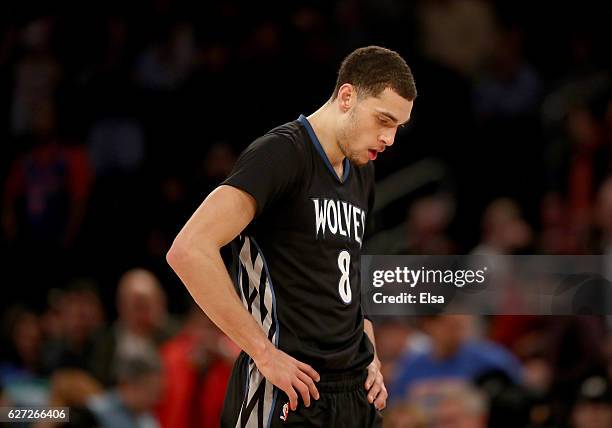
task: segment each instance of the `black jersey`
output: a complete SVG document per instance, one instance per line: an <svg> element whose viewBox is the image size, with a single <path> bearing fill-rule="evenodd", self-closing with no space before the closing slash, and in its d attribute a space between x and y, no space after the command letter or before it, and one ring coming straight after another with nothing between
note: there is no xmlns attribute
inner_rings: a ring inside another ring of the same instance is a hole
<svg viewBox="0 0 612 428"><path fill-rule="evenodd" d="M253 196L257 204L255 219L232 244L234 256L234 279L237 290L245 306L279 349L312 366L321 373L358 370L367 366L373 360L373 347L364 331L360 294L360 253L367 216L373 206L374 172L372 162L363 167L355 167L345 158L343 179L337 176L307 119L301 115L298 120L280 126L253 142L240 156L231 174L223 183L243 190Z"/></svg>

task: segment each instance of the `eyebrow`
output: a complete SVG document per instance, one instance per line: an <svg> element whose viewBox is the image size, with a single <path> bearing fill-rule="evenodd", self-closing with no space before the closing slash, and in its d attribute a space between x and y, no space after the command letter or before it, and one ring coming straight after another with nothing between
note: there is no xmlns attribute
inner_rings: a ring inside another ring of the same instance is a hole
<svg viewBox="0 0 612 428"><path fill-rule="evenodd" d="M401 126L405 125L408 121L407 119L407 121L403 123L399 123L399 120L396 118L390 113L386 111L376 109L377 113L381 114L385 116L389 119L395 123L399 126Z"/></svg>

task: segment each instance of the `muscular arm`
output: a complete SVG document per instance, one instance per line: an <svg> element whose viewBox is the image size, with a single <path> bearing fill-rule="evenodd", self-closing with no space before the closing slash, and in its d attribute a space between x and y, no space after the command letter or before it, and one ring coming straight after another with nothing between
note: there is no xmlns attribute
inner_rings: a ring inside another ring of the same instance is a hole
<svg viewBox="0 0 612 428"><path fill-rule="evenodd" d="M217 326L253 359L258 368L267 379L288 394L293 410L297 405L296 389L300 393L306 405L310 404L310 394L318 399L318 393L312 379L319 380L318 374L309 366L276 349L242 304L236 292L220 255L220 248L228 243L240 233L253 219L256 211L256 202L249 194L230 186L221 186L212 192L195 212L176 237L167 255L167 261L182 281L195 301Z"/></svg>
<svg viewBox="0 0 612 428"><path fill-rule="evenodd" d="M266 353L267 349L271 344L265 335L248 312L244 310L221 258L219 249L228 243L246 227L254 215L254 203L246 193L222 186L211 193L188 221L175 239L171 248L167 255L167 261L182 281L196 302L216 325L223 331L242 349L254 359Z"/></svg>

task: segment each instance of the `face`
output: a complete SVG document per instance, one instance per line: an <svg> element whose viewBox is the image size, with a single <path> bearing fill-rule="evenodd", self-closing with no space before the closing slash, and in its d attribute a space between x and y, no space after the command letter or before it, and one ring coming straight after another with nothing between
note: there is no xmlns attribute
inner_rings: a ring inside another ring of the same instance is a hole
<svg viewBox="0 0 612 428"><path fill-rule="evenodd" d="M157 296L151 293L138 293L134 292L126 295L125 299L122 302L122 309L121 313L123 321L129 329L138 334L150 334L161 324L163 313L160 309L161 304Z"/></svg>
<svg viewBox="0 0 612 428"><path fill-rule="evenodd" d="M379 153L383 152L386 148L392 145L398 128L407 122L410 118L413 102L402 97L392 90L388 88L375 97L369 96L362 99L358 99L356 89L352 85L346 84L340 88L337 101L343 112L337 136L338 145L343 154L354 164L360 166L376 159Z"/></svg>
<svg viewBox="0 0 612 428"><path fill-rule="evenodd" d="M164 294L156 280L148 271L134 271L128 273L121 279L119 288L118 305L119 318L124 325L130 330L136 334L141 335L146 335L150 334L163 323L166 312L166 306Z"/></svg>

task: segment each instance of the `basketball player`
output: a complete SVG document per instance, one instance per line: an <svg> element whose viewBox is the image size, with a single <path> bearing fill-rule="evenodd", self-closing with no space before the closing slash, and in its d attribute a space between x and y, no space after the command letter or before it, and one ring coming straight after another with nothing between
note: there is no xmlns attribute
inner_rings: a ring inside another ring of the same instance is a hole
<svg viewBox="0 0 612 428"><path fill-rule="evenodd" d="M346 57L339 70L336 86L330 99L314 113L275 128L256 140L242 153L229 177L206 198L177 236L167 256L168 261L201 308L243 351L236 361L227 391L221 423L223 427L315 426L338 427L380 426L381 419L379 411L385 407L387 395L375 350L375 341L371 322L364 319L360 304L359 259L366 223L374 202L374 159L393 143L397 128L409 120L416 91L411 69L398 54L385 48L371 46L358 49ZM233 285L220 257L220 248L231 241L234 255Z"/></svg>

